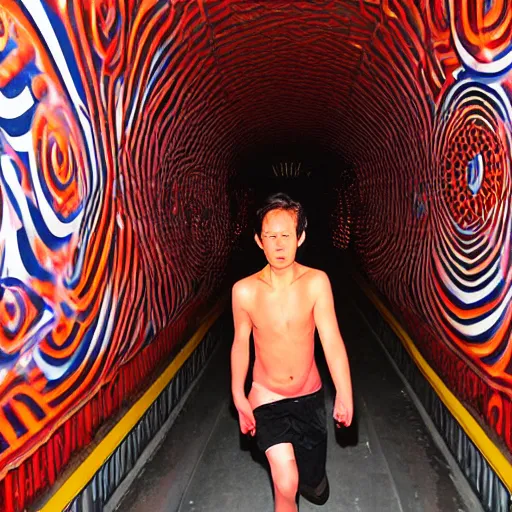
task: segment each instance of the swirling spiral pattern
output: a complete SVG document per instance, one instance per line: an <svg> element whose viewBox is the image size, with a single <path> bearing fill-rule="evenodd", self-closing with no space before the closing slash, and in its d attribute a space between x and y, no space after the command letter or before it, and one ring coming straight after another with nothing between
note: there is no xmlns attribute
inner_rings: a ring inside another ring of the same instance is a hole
<svg viewBox="0 0 512 512"><path fill-rule="evenodd" d="M435 246L432 298L438 325L443 327L444 335L465 352L490 374L499 376L500 384L510 386L512 374L506 371L508 354L512 348L509 344L510 242L510 146L506 129L511 111L500 100L499 90L462 83L447 100L450 122L443 125L443 133L435 152L439 155L439 169L443 191L436 209L436 233L438 242ZM476 187L470 185L472 175L476 175Z"/></svg>
<svg viewBox="0 0 512 512"><path fill-rule="evenodd" d="M510 0L453 0L280 1L56 0L3 0L0 9L0 390L0 510L22 510L41 492L54 482L73 454L89 443L98 430L172 352L218 288L233 248L250 222L251 189L237 188L240 157L277 142L325 148L350 166L333 171L330 219L334 246L355 249L363 270L388 300L439 375L480 420L512 451L511 281L510 258L511 207L510 198L512 63Z"/></svg>

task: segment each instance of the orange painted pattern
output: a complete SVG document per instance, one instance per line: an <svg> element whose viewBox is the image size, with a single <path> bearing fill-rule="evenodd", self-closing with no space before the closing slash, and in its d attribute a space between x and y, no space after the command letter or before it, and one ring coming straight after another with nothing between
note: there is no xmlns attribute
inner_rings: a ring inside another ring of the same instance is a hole
<svg viewBox="0 0 512 512"><path fill-rule="evenodd" d="M226 271L231 251L249 224L254 191L235 186L240 156L281 141L308 141L343 155L351 171L340 169L338 184L333 188L331 225L334 245L355 250L367 275L394 306L430 364L454 392L505 445L512 451L512 387L510 219L512 12L509 0L342 1L308 2L295 1L75 0L3 0L0 9L0 452L0 509L21 510L49 485L76 452L88 444L101 426L173 350L184 330L194 325L198 309L212 296Z"/></svg>

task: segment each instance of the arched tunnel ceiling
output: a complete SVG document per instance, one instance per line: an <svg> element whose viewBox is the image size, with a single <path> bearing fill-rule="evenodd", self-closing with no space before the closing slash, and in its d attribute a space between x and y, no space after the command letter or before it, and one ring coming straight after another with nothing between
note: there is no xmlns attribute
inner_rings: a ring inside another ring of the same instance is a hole
<svg viewBox="0 0 512 512"><path fill-rule="evenodd" d="M158 70L158 80L147 95L144 112L159 112L150 127L147 115L134 117L131 137L144 139L151 129L154 144L166 163L157 169L162 179L152 178L163 204L160 209L165 216L166 205L171 203L170 191L188 187L176 185L177 176L186 176L192 166L196 172L221 176L244 171L237 168L236 157L264 145L292 143L297 140L320 144L339 155L355 169L364 185L360 190L366 218L361 222L367 242L362 252L376 274L383 264L388 275L390 260L402 271L404 261L388 256L395 248L383 246L377 233L388 232L409 213L412 182L427 180L429 140L432 127L433 103L444 77L439 63L423 47L428 44L427 31L420 12L412 9L405 15L402 8L387 12L373 2L232 2L176 2L176 21L163 45L165 49L150 62L140 59L146 69L144 73L133 73L137 80L142 76L148 85ZM140 39L137 49L140 54L153 54L156 27L148 24ZM374 190L393 195L392 208L387 198L379 202ZM443 31L444 44L449 35ZM156 169L152 161L148 168Z"/></svg>
<svg viewBox="0 0 512 512"><path fill-rule="evenodd" d="M302 134L339 147L353 119L353 86L358 74L365 46L375 26L375 21L361 19L357 5L338 5L336 9L327 10L324 3L296 3L280 9L278 5L273 5L241 2L230 4L227 17L225 9L205 8L213 60L212 78L217 75L229 106L226 116L237 128L228 132L238 148L249 143L256 136L270 137Z"/></svg>
<svg viewBox="0 0 512 512"><path fill-rule="evenodd" d="M215 138L231 145L237 153L261 139L285 141L299 135L308 136L341 150L350 151L354 159L368 153L368 147L356 139L381 132L371 125L384 118L388 124L384 139L396 131L386 109L394 109L404 98L414 96L414 85L407 90L384 71L384 66L394 67L389 58L394 53L378 38L379 10L362 15L359 2L236 2L203 3L189 26L183 26L184 49L187 61L181 63L180 70L189 74L182 82L187 94L191 97L197 94L196 100L187 108L186 100L180 110L185 117L190 110L190 120L200 116L198 104L211 115L215 112ZM380 55L375 51L378 46L385 53ZM399 57L395 64L402 68ZM189 3L191 11L196 7Z"/></svg>

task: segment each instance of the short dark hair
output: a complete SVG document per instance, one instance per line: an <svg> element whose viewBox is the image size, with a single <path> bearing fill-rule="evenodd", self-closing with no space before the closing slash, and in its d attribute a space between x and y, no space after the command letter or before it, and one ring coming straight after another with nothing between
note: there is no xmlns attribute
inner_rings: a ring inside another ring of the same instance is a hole
<svg viewBox="0 0 512 512"><path fill-rule="evenodd" d="M254 228L257 235L261 237L262 224L266 214L274 210L281 210L294 212L296 215L297 225L296 229L297 237L299 238L307 228L307 218L303 207L300 202L292 200L286 193L277 193L269 196L267 198L261 207L256 211L256 222Z"/></svg>

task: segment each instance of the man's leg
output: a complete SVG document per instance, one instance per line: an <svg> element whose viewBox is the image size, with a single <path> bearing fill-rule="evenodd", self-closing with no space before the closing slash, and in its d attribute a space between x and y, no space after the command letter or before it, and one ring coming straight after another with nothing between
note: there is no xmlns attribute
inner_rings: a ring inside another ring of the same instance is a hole
<svg viewBox="0 0 512 512"><path fill-rule="evenodd" d="M296 498L298 487L299 476L293 447L291 443L281 443L271 447L265 452L270 465L275 494L275 512L297 512Z"/></svg>
<svg viewBox="0 0 512 512"><path fill-rule="evenodd" d="M295 453L299 474L299 491L301 495L309 501L317 505L321 505L325 504L329 497L330 491L326 471L326 462L327 442L320 443L311 449L306 449L297 444Z"/></svg>
<svg viewBox="0 0 512 512"><path fill-rule="evenodd" d="M327 430L325 404L323 390L313 396L308 397L297 403L298 409L297 414L300 414L301 422L297 424L301 426L299 439L295 445L294 450L299 472L299 491L301 495L311 502L317 505L323 505L328 500L330 491L326 471L327 447Z"/></svg>

